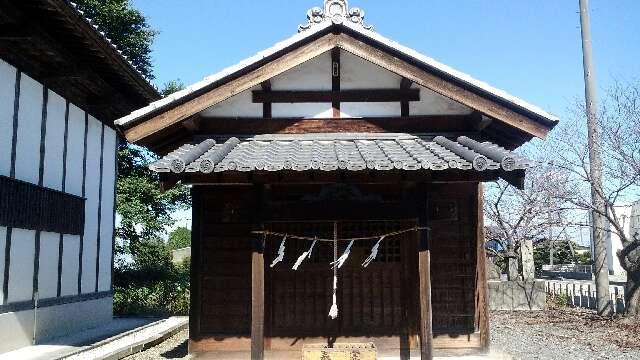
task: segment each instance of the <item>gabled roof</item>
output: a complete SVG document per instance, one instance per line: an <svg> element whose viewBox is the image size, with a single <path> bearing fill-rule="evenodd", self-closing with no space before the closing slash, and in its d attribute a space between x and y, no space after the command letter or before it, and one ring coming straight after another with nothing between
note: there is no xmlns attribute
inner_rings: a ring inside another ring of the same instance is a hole
<svg viewBox="0 0 640 360"><path fill-rule="evenodd" d="M232 66L210 76L180 91L136 111L116 121L117 125L121 127L130 141L136 141L207 108L271 77L334 47L340 48L399 74L417 83L515 127L532 136L543 137L558 121L557 117L521 99L500 90L391 40L362 25L361 17L359 22L351 21L318 21L297 34ZM215 96L204 96L249 73L262 69L261 77L253 75L253 81L247 81L219 91ZM298 50L297 61L266 66L279 59ZM151 119L158 120L156 124L135 128L140 124ZM181 111L171 111L184 105ZM314 15L309 12L310 24Z"/></svg>

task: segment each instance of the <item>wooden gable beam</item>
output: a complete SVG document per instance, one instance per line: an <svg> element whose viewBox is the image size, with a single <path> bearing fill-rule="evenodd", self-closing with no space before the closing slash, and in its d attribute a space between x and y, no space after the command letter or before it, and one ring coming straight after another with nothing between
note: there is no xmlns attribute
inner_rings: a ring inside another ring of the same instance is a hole
<svg viewBox="0 0 640 360"><path fill-rule="evenodd" d="M525 116L448 81L438 76L416 67L383 51L345 34L339 34L337 43L340 48L397 74L405 78L462 104L472 108L538 138L544 139L549 132L549 128L532 120Z"/></svg>
<svg viewBox="0 0 640 360"><path fill-rule="evenodd" d="M285 71L303 63L336 47L337 36L328 34L315 41L297 48L266 64L255 70L241 76L186 102L159 114L124 131L125 136L129 142L135 142L171 125L179 122L222 101L260 84Z"/></svg>
<svg viewBox="0 0 640 360"><path fill-rule="evenodd" d="M411 101L419 101L420 97L420 93L419 89L364 89L362 90L322 91L272 91L254 90L252 93L252 101L255 103L326 103L331 102L334 104L344 102L388 102Z"/></svg>

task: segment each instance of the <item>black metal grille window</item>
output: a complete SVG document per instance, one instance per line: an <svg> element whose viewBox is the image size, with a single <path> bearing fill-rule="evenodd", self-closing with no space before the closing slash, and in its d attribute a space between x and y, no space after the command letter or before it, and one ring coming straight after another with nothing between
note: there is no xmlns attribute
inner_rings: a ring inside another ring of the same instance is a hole
<svg viewBox="0 0 640 360"><path fill-rule="evenodd" d="M3 226L76 235L83 234L85 217L84 198L39 186L4 176L0 176L0 225Z"/></svg>

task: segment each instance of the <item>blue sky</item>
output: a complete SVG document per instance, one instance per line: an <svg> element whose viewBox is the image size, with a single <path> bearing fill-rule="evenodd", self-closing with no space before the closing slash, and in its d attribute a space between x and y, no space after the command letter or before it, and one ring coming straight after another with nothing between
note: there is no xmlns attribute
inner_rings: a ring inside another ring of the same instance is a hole
<svg viewBox="0 0 640 360"><path fill-rule="evenodd" d="M349 5L364 8L366 19L379 33L539 106L562 117L571 103L583 95L582 68L578 0L427 0L382 1L378 0L351 0ZM235 0L231 1L209 0L133 0L133 5L145 14L154 28L160 31L153 46L153 56L157 85L178 78L187 85L254 54L295 33L298 24L305 22L307 9L322 4L322 0ZM640 0L591 0L591 8L595 71L600 92L615 80L640 79Z"/></svg>

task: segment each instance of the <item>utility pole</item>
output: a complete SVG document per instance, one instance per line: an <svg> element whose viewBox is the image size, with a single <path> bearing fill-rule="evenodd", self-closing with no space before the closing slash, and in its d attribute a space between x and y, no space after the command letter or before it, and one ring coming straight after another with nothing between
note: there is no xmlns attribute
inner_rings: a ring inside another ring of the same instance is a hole
<svg viewBox="0 0 640 360"><path fill-rule="evenodd" d="M583 57L586 109L588 132L588 140L590 167L592 212L592 235L594 251L594 255L596 298L596 306L598 314L611 317L612 311L609 296L609 277L607 259L607 249L605 236L605 219L603 215L607 212L602 192L602 170L600 144L598 129L595 89L595 82L593 78L592 49L588 0L579 0Z"/></svg>

